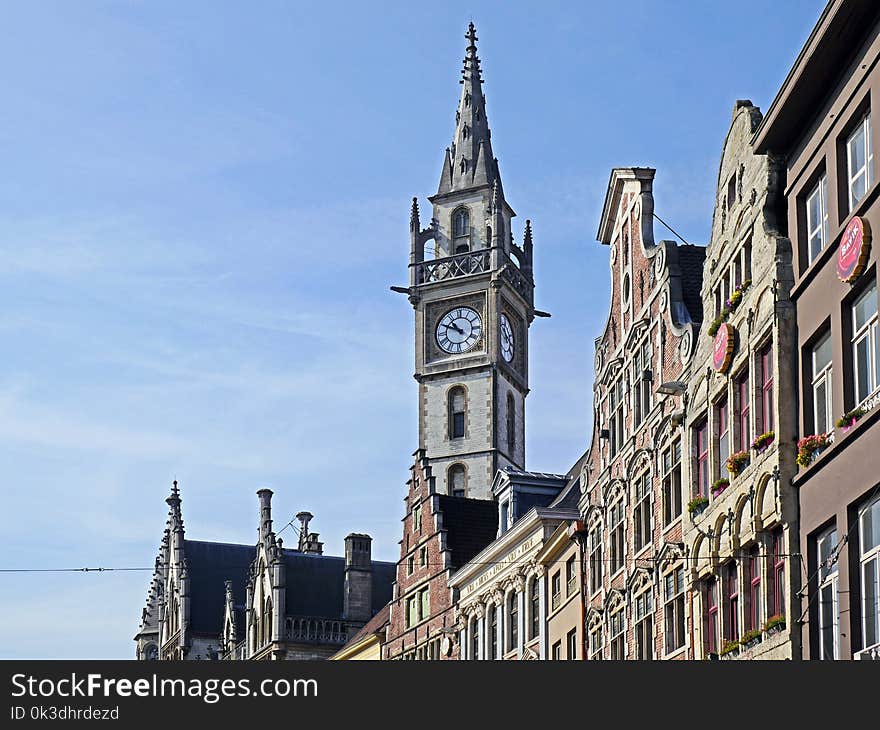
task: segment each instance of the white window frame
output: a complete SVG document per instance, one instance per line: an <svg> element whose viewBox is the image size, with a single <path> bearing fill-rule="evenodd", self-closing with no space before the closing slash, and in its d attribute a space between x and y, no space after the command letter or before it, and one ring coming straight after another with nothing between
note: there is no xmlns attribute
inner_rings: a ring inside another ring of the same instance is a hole
<svg viewBox="0 0 880 730"><path fill-rule="evenodd" d="M663 576L664 598L664 628L663 645L665 654L669 655L682 649L687 643L686 631L687 627L685 617L685 582L684 569L683 565L678 565ZM679 645L671 648L669 638L671 632L673 636L677 633L677 626L669 626L669 612L677 620L680 613L683 618L682 623L683 630ZM670 578L672 583L672 593L668 589ZM666 610L672 606L672 611Z"/></svg>
<svg viewBox="0 0 880 730"><path fill-rule="evenodd" d="M649 655L648 659L655 659L654 622L654 603L652 590L649 588L636 595L633 599L632 604L634 608L634 635L636 646L636 651L639 650L640 641L644 639L648 641ZM645 609L641 611L642 601L644 601ZM646 630L644 623L649 625ZM643 659L640 655L636 659Z"/></svg>
<svg viewBox="0 0 880 730"><path fill-rule="evenodd" d="M880 351L880 334L878 332L877 285L875 281L851 304L853 335L852 339L853 373L854 379L853 383L856 405L862 405L880 388L880 384L878 376ZM868 392L861 396L858 391L859 377L861 373L858 354L858 348L861 343L867 341L867 352L868 356L867 371ZM875 309L874 313L862 326L857 329L856 316L856 307L859 302L868 297L873 297Z"/></svg>
<svg viewBox="0 0 880 730"><path fill-rule="evenodd" d="M635 478L633 508L633 546L635 553L639 553L653 543L653 519L652 498L653 486L650 472L646 471ZM642 542L639 546L636 542L636 537L642 537ZM642 527L647 531L642 535ZM647 523L643 521L647 516Z"/></svg>
<svg viewBox="0 0 880 730"><path fill-rule="evenodd" d="M817 350L826 340L833 345L830 329L812 346L810 353L812 377L811 383L813 406L813 432L817 434L830 431L833 417L833 391L832 387L833 379L833 355L823 367L817 371L816 356ZM825 392L824 400L825 416L824 427L820 428L818 420L819 406L818 390L819 386L824 386Z"/></svg>
<svg viewBox="0 0 880 730"><path fill-rule="evenodd" d="M862 199L870 188L873 182L872 164L873 160L871 140L871 130L870 113L867 113L862 119L846 140L849 212L851 212ZM865 160L864 164L857 169L853 169L853 150L860 134L861 138L860 143ZM864 176L864 192L857 199L854 195L854 186Z"/></svg>
<svg viewBox="0 0 880 730"><path fill-rule="evenodd" d="M863 649L880 644L880 541L875 545L866 548L866 537L864 529L865 517L875 506L880 505L880 494L871 500L860 510L859 519L859 545L860 553L859 576L862 622ZM868 615L867 598L865 588L865 576L869 571L873 574L874 588L874 608L872 617ZM873 644L868 643L868 621L873 621Z"/></svg>
<svg viewBox="0 0 880 730"><path fill-rule="evenodd" d="M622 606L609 615L609 658L613 660L626 660L626 609ZM614 658L614 645L618 639L620 643L622 656ZM615 621L619 618L619 631L614 633Z"/></svg>
<svg viewBox="0 0 880 730"><path fill-rule="evenodd" d="M807 230L807 248L808 260L810 264L817 258L826 245L828 240L827 180L827 176L824 172L821 177L807 197L806 204ZM818 197L818 220L813 220L812 211L812 201ZM813 246L813 239L818 235L819 248L814 253Z"/></svg>
<svg viewBox="0 0 880 730"><path fill-rule="evenodd" d="M625 568L626 560L626 537L625 533L626 517L626 511L623 497L619 497L609 509L608 529L609 545L609 559L610 573L612 577ZM619 527L621 540L617 541L616 534ZM620 518L615 519L616 515Z"/></svg>
<svg viewBox="0 0 880 730"><path fill-rule="evenodd" d="M817 563L819 567L818 597L818 621L819 659L832 659L836 660L840 658L839 580L837 554L838 546L836 525L824 531L816 540L816 549ZM833 644L830 653L825 645L825 634L824 629L829 618L833 627ZM831 589L831 606L827 609L823 603L823 594L826 589ZM825 561L829 564L823 564L823 545L830 542ZM830 609L831 615L825 613Z"/></svg>

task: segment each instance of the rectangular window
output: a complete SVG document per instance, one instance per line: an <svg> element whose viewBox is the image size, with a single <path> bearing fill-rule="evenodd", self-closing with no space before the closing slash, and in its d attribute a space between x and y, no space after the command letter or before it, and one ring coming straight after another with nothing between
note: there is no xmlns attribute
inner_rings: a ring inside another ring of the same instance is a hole
<svg viewBox="0 0 880 730"><path fill-rule="evenodd" d="M749 449L751 445L750 430L750 403L749 374L748 369L744 369L736 378L734 384L737 401L737 451L745 451Z"/></svg>
<svg viewBox="0 0 880 730"><path fill-rule="evenodd" d="M866 115L859 123L846 141L847 163L849 212L853 210L873 183L873 164L870 115Z"/></svg>
<svg viewBox="0 0 880 730"><path fill-rule="evenodd" d="M420 567L426 567L428 562L427 555L428 553L426 545L420 549Z"/></svg>
<svg viewBox="0 0 880 730"><path fill-rule="evenodd" d="M649 589L635 598L635 628L636 660L653 660L653 604L651 591Z"/></svg>
<svg viewBox="0 0 880 730"><path fill-rule="evenodd" d="M558 641L553 644L552 651L552 658L557 661L562 659L562 642Z"/></svg>
<svg viewBox="0 0 880 730"><path fill-rule="evenodd" d="M774 398L773 393L774 387L773 366L773 344L771 339L759 352L758 357L760 384L760 395L761 401L760 408L762 433L774 431ZM751 448L749 443L744 449Z"/></svg>
<svg viewBox="0 0 880 730"><path fill-rule="evenodd" d="M635 504L633 512L634 534L634 548L637 553L652 541L651 528L651 483L650 476L647 472L636 479Z"/></svg>
<svg viewBox="0 0 880 730"><path fill-rule="evenodd" d="M551 606L552 610L556 610L559 606L561 602L561 574L558 570L551 578Z"/></svg>
<svg viewBox="0 0 880 730"><path fill-rule="evenodd" d="M609 426L610 448L610 457L613 458L622 447L624 438L624 416L623 409L624 407L623 378L619 378L611 387L609 393Z"/></svg>
<svg viewBox="0 0 880 730"><path fill-rule="evenodd" d="M465 412L453 412L452 424L453 426L452 438L463 438L465 435Z"/></svg>
<svg viewBox="0 0 880 730"><path fill-rule="evenodd" d="M818 569L818 594L819 599L818 612L819 658L823 660L832 660L839 659L839 638L840 634L839 619L837 551L837 528L830 528L818 537L816 543L816 554Z"/></svg>
<svg viewBox="0 0 880 730"><path fill-rule="evenodd" d="M681 476L681 441L676 441L672 446L663 452L662 460L663 482L663 505L664 527L670 524L679 517L682 511Z"/></svg>
<svg viewBox="0 0 880 730"><path fill-rule="evenodd" d="M877 286L875 281L855 302L852 307L853 336L852 340L855 394L856 405L862 405L880 386L880 337L878 337L878 319Z"/></svg>
<svg viewBox="0 0 880 730"><path fill-rule="evenodd" d="M429 591L427 587L420 592L419 620L427 619L430 615L429 596Z"/></svg>
<svg viewBox="0 0 880 730"><path fill-rule="evenodd" d="M589 559L590 563L590 591L592 595L601 589L602 585L603 571L603 550L601 530L597 524L591 530L589 535L590 555Z"/></svg>
<svg viewBox="0 0 880 730"><path fill-rule="evenodd" d="M863 635L863 648L871 647L880 643L880 497L875 497L861 512L859 523L860 541L860 565Z"/></svg>
<svg viewBox="0 0 880 730"><path fill-rule="evenodd" d="M624 539L624 509L622 500L611 507L609 523L610 525L610 569L612 575L624 567L625 546Z"/></svg>
<svg viewBox="0 0 880 730"><path fill-rule="evenodd" d="M832 397L832 340L830 331L827 331L813 347L811 351L812 371L813 433L820 434L830 431L833 416Z"/></svg>
<svg viewBox="0 0 880 730"><path fill-rule="evenodd" d="M770 583L768 587L769 616L785 615L784 579L785 567L785 553L782 527L777 527L771 535L771 561L769 575Z"/></svg>
<svg viewBox="0 0 880 730"><path fill-rule="evenodd" d="M671 653L684 646L685 642L685 601L684 568L680 567L665 576L664 585L664 612L665 650L667 654Z"/></svg>
<svg viewBox="0 0 880 730"><path fill-rule="evenodd" d="M732 561L725 567L726 591L725 596L726 600L725 611L725 635L727 640L732 641L738 641L740 633L739 628L739 594L738 571L737 564Z"/></svg>
<svg viewBox="0 0 880 730"><path fill-rule="evenodd" d="M507 629L508 643L507 648L510 652L518 647L518 595L514 590L508 594L507 603Z"/></svg>
<svg viewBox="0 0 880 730"><path fill-rule="evenodd" d="M540 587L538 578L534 578L530 585L530 611L531 615L530 632L530 639L534 639L539 635L540 619Z"/></svg>
<svg viewBox="0 0 880 730"><path fill-rule="evenodd" d="M703 593L704 607L704 630L705 634L704 639L705 650L707 654L717 654L719 647L719 626L718 615L717 582L716 578L711 578L704 581Z"/></svg>
<svg viewBox="0 0 880 730"><path fill-rule="evenodd" d="M757 544L747 550L745 563L746 599L747 603L744 614L746 630L759 630L762 625L761 575L760 548Z"/></svg>
<svg viewBox="0 0 880 730"><path fill-rule="evenodd" d="M573 556L566 561L566 596L570 596L575 592L576 582L576 558Z"/></svg>
<svg viewBox="0 0 880 730"><path fill-rule="evenodd" d="M646 341L635 353L633 365L633 397L635 410L634 415L634 422L637 427L648 416L651 408L651 387L652 381L650 344Z"/></svg>
<svg viewBox="0 0 880 730"><path fill-rule="evenodd" d="M413 531L417 532L421 531L421 521L422 511L420 505L413 508L412 512L413 518Z"/></svg>
<svg viewBox="0 0 880 730"><path fill-rule="evenodd" d="M808 245L808 262L812 263L825 246L828 239L827 185L827 177L824 173L807 197L806 206Z"/></svg>
<svg viewBox="0 0 880 730"><path fill-rule="evenodd" d="M498 609L493 602L488 606L489 644L489 658L494 660L498 658Z"/></svg>
<svg viewBox="0 0 880 730"><path fill-rule="evenodd" d="M625 635L624 630L625 626L624 613L622 609L611 615L610 624L610 656L611 660L625 660Z"/></svg>
<svg viewBox="0 0 880 730"><path fill-rule="evenodd" d="M599 623L590 628L590 660L602 660L602 646L603 640L602 627L601 623Z"/></svg>
<svg viewBox="0 0 880 730"><path fill-rule="evenodd" d="M408 597L406 603L407 614L407 627L410 627L418 623L418 604L416 596Z"/></svg>
<svg viewBox="0 0 880 730"><path fill-rule="evenodd" d="M719 457L716 463L715 474L716 479L726 474L726 469L722 470L722 466L730 455L730 435L728 405L726 397L715 406L715 417L718 431L719 445Z"/></svg>
<svg viewBox="0 0 880 730"><path fill-rule="evenodd" d="M567 635L567 658L570 660L578 659L578 653L577 648L578 644L577 637L577 629L572 629Z"/></svg>
<svg viewBox="0 0 880 730"><path fill-rule="evenodd" d="M696 478L695 489L696 494L708 497L709 489L709 452L708 421L705 419L694 427L693 431L696 465L695 474Z"/></svg>
<svg viewBox="0 0 880 730"><path fill-rule="evenodd" d="M407 575L411 575L414 571L415 563L415 557L412 555L407 558Z"/></svg>

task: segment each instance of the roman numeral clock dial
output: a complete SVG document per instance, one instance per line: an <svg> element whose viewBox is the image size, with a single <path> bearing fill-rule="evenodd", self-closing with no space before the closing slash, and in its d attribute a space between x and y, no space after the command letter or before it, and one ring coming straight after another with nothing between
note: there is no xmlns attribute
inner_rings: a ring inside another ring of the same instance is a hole
<svg viewBox="0 0 880 730"><path fill-rule="evenodd" d="M510 322L507 316L502 313L500 317L501 351L504 360L509 363L513 361L515 350L515 340L513 330Z"/></svg>
<svg viewBox="0 0 880 730"><path fill-rule="evenodd" d="M436 339L439 346L442 350L450 354L459 354L472 350L482 336L482 321L479 313L468 307L458 307L447 312L438 323L436 330Z"/></svg>

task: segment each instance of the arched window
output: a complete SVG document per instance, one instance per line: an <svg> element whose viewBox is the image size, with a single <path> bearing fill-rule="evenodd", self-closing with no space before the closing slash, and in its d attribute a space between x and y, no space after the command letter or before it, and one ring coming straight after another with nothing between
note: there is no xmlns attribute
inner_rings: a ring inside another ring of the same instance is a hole
<svg viewBox="0 0 880 730"><path fill-rule="evenodd" d="M272 637L272 606L271 599L266 599L263 621L263 635L262 640L263 644L268 643Z"/></svg>
<svg viewBox="0 0 880 730"><path fill-rule="evenodd" d="M507 612L506 621L508 630L507 633L508 639L507 650L511 651L517 648L518 644L518 592L512 591L508 594L507 601Z"/></svg>
<svg viewBox="0 0 880 730"><path fill-rule="evenodd" d="M448 471L448 491L452 496L463 497L466 495L466 467L459 463L451 466Z"/></svg>
<svg viewBox="0 0 880 730"><path fill-rule="evenodd" d="M479 621L474 617L470 622L471 646L471 659L475 660L479 659Z"/></svg>
<svg viewBox="0 0 880 730"><path fill-rule="evenodd" d="M488 653L488 658L494 660L498 658L497 650L498 644L498 624L497 609L495 603L490 603L488 607L488 622L489 634L486 648Z"/></svg>
<svg viewBox="0 0 880 730"><path fill-rule="evenodd" d="M506 427L507 443L508 452L512 457L516 446L516 409L515 400L512 392L508 392L507 397Z"/></svg>
<svg viewBox="0 0 880 730"><path fill-rule="evenodd" d="M470 250L470 215L467 208L459 208L454 211L452 223L453 235L453 249L455 253L462 253Z"/></svg>
<svg viewBox="0 0 880 730"><path fill-rule="evenodd" d="M466 389L462 386L455 386L448 392L448 405L449 417L448 431L450 439L465 438L465 417L467 401L467 396Z"/></svg>
<svg viewBox="0 0 880 730"><path fill-rule="evenodd" d="M539 578L536 577L531 580L529 598L530 608L530 639L534 639L538 636L540 621L540 603Z"/></svg>

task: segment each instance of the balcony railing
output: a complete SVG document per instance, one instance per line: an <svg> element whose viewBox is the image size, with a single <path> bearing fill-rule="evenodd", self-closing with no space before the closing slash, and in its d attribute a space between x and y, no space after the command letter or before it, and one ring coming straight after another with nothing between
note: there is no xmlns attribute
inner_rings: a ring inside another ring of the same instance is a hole
<svg viewBox="0 0 880 730"><path fill-rule="evenodd" d="M462 253L451 256L430 260L417 264L416 277L416 283L423 284L436 282L468 275L484 273L490 270L490 249L484 249L478 251Z"/></svg>
<svg viewBox="0 0 880 730"><path fill-rule="evenodd" d="M287 618L287 633L289 641L308 643L334 644L343 645L348 639L346 626L344 622L338 620L306 617Z"/></svg>

